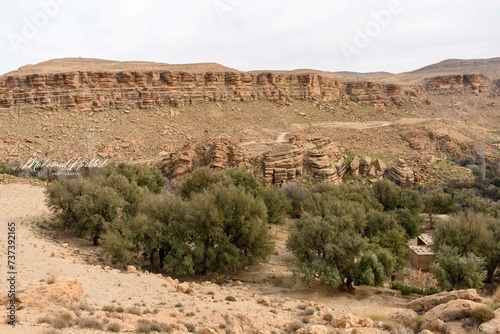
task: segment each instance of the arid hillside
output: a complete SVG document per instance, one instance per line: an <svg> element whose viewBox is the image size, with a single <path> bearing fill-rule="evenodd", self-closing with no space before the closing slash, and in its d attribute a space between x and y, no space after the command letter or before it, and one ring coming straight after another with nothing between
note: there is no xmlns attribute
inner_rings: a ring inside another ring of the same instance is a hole
<svg viewBox="0 0 500 334"><path fill-rule="evenodd" d="M183 175L198 165L209 165L216 169L231 166L249 166L262 176L275 181L306 176L334 181L348 167L344 163L347 156L357 154L362 161L379 159L391 166L395 166L399 158L404 158L419 175L416 182L428 179L425 174L432 173L443 166L427 166L443 158L464 159L480 149L491 158L498 157L500 140L499 81L495 81L498 62L493 60L449 61L416 72L397 75L385 73L359 74L302 70L283 72L264 71L242 72L216 64L173 65L143 62L119 62L90 59L73 58L47 61L36 65L29 65L0 77L0 160L21 166L32 157L59 162L79 158L157 163L170 175Z"/></svg>

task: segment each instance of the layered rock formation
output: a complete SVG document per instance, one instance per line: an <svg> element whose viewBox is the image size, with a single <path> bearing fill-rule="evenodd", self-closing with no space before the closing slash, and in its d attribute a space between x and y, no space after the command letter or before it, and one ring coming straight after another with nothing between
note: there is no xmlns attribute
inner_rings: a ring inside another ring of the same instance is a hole
<svg viewBox="0 0 500 334"><path fill-rule="evenodd" d="M414 171L409 167L403 159L399 159L397 165L393 167L387 169L385 174L385 178L401 186L406 185L410 185L414 184L418 182L418 178Z"/></svg>
<svg viewBox="0 0 500 334"><path fill-rule="evenodd" d="M481 74L466 74L462 75L447 75L428 78L425 81L426 90L431 93L436 94L463 94L466 90L475 93L490 92L494 90L494 83L487 77Z"/></svg>
<svg viewBox="0 0 500 334"><path fill-rule="evenodd" d="M187 145L178 152L167 155L160 164L160 168L165 176L172 179L179 179L187 175L196 167L208 167L215 170L233 167L244 167L263 179L265 183L279 185L295 179L307 179L332 183L341 183L343 176L347 173L353 177L365 176L373 182L386 178L400 185L410 185L418 182L417 173L406 164L404 160L399 160L397 166L390 168L381 160L368 157L362 159L355 157L348 165L345 158L345 152L327 138L321 137L314 137L303 140L295 136L288 136L288 142L280 143L255 143L253 147L239 145L223 135L212 139L209 143L202 144L195 146Z"/></svg>
<svg viewBox="0 0 500 334"><path fill-rule="evenodd" d="M262 177L267 184L281 184L288 181L308 177L316 180L337 183L341 182L341 177L335 164L342 160L342 152L327 138L312 138L302 141L292 137L288 143L259 143L261 151L253 154L245 154L243 149L226 137L222 136L213 139L209 144L194 146L187 146L177 153L173 153L164 158L161 164L162 171L168 178L181 178L197 167L206 166L216 170L231 167L246 167Z"/></svg>
<svg viewBox="0 0 500 334"><path fill-rule="evenodd" d="M344 82L316 74L284 74L267 72L259 73L227 72L202 72L198 73L152 70L143 72L136 71L70 72L50 74L12 75L0 77L0 108L29 107L33 108L90 111L98 111L130 107L144 109L167 106L180 107L184 105L212 101L225 101L270 100L284 105L292 99L332 101L351 100L380 107L400 104L405 98L402 85L367 82Z"/></svg>
<svg viewBox="0 0 500 334"><path fill-rule="evenodd" d="M188 104L212 101L227 101L270 100L284 105L291 100L337 101L353 101L357 103L365 103L376 107L401 106L406 101L412 101L416 91L422 91L422 87L412 86L406 84L369 81L343 78L339 75L331 75L312 71L303 73L267 72L241 72L220 66L216 68L209 67L203 72L203 66L196 67L197 71L183 70L181 65L173 66L163 69L159 65L154 67L144 65L148 70L141 71L139 67L130 67L105 64L93 67L102 70L94 70L85 65L85 60L81 60L82 67L73 62L66 67L60 64L50 71L51 67L47 65L48 71L18 71L0 77L0 109L21 108L57 109L87 111L99 111L126 108L142 108L146 109L165 106L178 107ZM476 93L498 90L498 82L493 83L490 79L481 74L459 74L457 75L444 75L426 79L423 89L436 94L462 93L467 90Z"/></svg>

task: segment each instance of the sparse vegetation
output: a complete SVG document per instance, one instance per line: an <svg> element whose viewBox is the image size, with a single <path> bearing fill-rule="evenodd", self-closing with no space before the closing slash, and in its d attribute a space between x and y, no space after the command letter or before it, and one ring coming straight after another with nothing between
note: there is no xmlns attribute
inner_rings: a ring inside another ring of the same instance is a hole
<svg viewBox="0 0 500 334"><path fill-rule="evenodd" d="M47 275L47 277L45 281L46 281L46 283L50 285L50 284L54 284L56 281L56 275L54 274L51 274Z"/></svg>
<svg viewBox="0 0 500 334"><path fill-rule="evenodd" d="M102 322L96 319L89 317L80 317L77 321L77 325L81 328L87 328L99 330L103 330L104 326Z"/></svg>
<svg viewBox="0 0 500 334"><path fill-rule="evenodd" d="M110 323L106 325L106 331L110 332L114 332L117 333L121 332L122 328L122 326L117 322L110 322Z"/></svg>

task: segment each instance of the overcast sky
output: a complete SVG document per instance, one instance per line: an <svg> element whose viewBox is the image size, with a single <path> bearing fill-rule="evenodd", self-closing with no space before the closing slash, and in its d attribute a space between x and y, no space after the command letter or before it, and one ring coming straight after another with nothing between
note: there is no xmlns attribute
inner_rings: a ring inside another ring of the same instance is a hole
<svg viewBox="0 0 500 334"><path fill-rule="evenodd" d="M38 0L0 0L0 75L26 64L32 64L55 58L82 57L118 60L137 60L178 63L215 62L242 70L311 68L330 71L354 71L361 72L384 71L396 73L409 71L449 58L483 58L500 57L500 0L275 0Z"/></svg>

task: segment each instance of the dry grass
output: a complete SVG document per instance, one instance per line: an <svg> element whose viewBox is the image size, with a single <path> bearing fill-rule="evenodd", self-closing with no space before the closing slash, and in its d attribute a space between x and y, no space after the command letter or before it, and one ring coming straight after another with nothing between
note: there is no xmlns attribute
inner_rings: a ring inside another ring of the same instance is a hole
<svg viewBox="0 0 500 334"><path fill-rule="evenodd" d="M88 317L83 317L78 319L77 323L80 328L87 328L99 330L102 330L103 328L104 327L102 322L96 319Z"/></svg>
<svg viewBox="0 0 500 334"><path fill-rule="evenodd" d="M54 274L48 274L45 280L46 283L50 285L55 283L57 279L56 275Z"/></svg>
<svg viewBox="0 0 500 334"><path fill-rule="evenodd" d="M132 307L128 307L126 310L127 313L135 315L139 315L138 316L142 314L142 313L139 307L134 306Z"/></svg>
<svg viewBox="0 0 500 334"><path fill-rule="evenodd" d="M92 312L94 311L94 307L93 307L85 300L81 300L78 306L78 310Z"/></svg>
<svg viewBox="0 0 500 334"><path fill-rule="evenodd" d="M384 314L372 313L374 314L368 314L370 315L366 316L375 322L387 320L388 316Z"/></svg>
<svg viewBox="0 0 500 334"><path fill-rule="evenodd" d="M171 327L166 324L148 320L144 319L140 319L137 323L137 332L141 333L160 332L170 332L170 328Z"/></svg>
<svg viewBox="0 0 500 334"><path fill-rule="evenodd" d="M119 323L115 322L110 322L106 327L106 331L110 332L114 332L116 333L121 332L122 327L121 326Z"/></svg>
<svg viewBox="0 0 500 334"><path fill-rule="evenodd" d="M116 307L113 305L106 305L102 307L102 311L108 312L112 312L111 313L116 311Z"/></svg>
<svg viewBox="0 0 500 334"><path fill-rule="evenodd" d="M500 303L500 285L495 291L492 297L493 297L493 298L496 303Z"/></svg>
<svg viewBox="0 0 500 334"><path fill-rule="evenodd" d="M58 330L54 329L48 329L50 330L46 330L46 331L42 333L45 334L61 334L62 332Z"/></svg>
<svg viewBox="0 0 500 334"><path fill-rule="evenodd" d="M305 324L299 320L294 320L288 324L285 328L286 332L289 333L293 333L300 329L305 327Z"/></svg>

